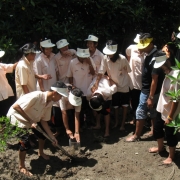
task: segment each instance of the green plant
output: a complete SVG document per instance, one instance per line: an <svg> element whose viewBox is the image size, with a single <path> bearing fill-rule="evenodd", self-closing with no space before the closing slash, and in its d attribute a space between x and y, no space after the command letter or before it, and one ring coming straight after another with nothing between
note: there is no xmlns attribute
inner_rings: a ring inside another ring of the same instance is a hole
<svg viewBox="0 0 180 180"><path fill-rule="evenodd" d="M16 126L17 125L13 126L10 122L10 119L6 117L4 117L4 116L0 118L0 152L3 151L5 151L8 146L8 143L10 143L12 139L13 141L19 137L17 136L27 133L26 130L23 129Z"/></svg>
<svg viewBox="0 0 180 180"><path fill-rule="evenodd" d="M180 85L180 62L176 59L175 58L176 64L176 66L174 67L172 67L172 69L177 70L179 71L177 77L174 77L170 75L166 75L166 77L167 77L171 80L171 84L176 84L176 83ZM171 91L170 90L167 92L165 94L170 97L171 101L180 101L180 89L176 90L175 89ZM176 133L180 128L180 113L175 117L176 118L172 120L174 121L170 121L172 122L167 125L167 126L171 127L175 127L174 135L175 133L176 135Z"/></svg>

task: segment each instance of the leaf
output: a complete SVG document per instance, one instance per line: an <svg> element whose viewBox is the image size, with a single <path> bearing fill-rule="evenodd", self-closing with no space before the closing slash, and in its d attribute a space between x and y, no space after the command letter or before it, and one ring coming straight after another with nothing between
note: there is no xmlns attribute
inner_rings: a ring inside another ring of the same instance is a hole
<svg viewBox="0 0 180 180"><path fill-rule="evenodd" d="M175 66L171 66L172 69L175 70L179 70L179 68Z"/></svg>
<svg viewBox="0 0 180 180"><path fill-rule="evenodd" d="M176 78L170 75L166 75L166 77L167 77L171 80L173 81L178 80Z"/></svg>
<svg viewBox="0 0 180 180"><path fill-rule="evenodd" d="M175 57L176 66L180 69L180 63Z"/></svg>
<svg viewBox="0 0 180 180"><path fill-rule="evenodd" d="M33 0L31 0L31 5L34 6L35 6L35 4Z"/></svg>

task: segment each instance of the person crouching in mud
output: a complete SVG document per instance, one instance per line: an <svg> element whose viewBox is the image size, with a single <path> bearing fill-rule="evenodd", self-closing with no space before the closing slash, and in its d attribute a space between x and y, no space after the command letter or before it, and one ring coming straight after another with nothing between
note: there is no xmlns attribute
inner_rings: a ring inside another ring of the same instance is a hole
<svg viewBox="0 0 180 180"><path fill-rule="evenodd" d="M53 135L47 123L47 121L49 121L51 114L51 110L53 103L54 102L59 101L62 97L63 96L67 97L68 95L68 91L67 86L62 82L58 81L53 85L51 86L51 90L45 92L37 91L36 91L26 94L18 99L10 108L7 115L11 120L11 124L15 125L21 128L31 128L34 133L38 138L39 148L38 155L46 160L50 159L48 158L50 157L43 152L45 141L46 138L38 131L36 130L36 126L39 125L47 134L54 142L53 144L56 145L58 144L57 140ZM26 169L25 164L25 159L27 150L31 148L29 141L29 135L23 135L20 140L19 145L19 166L20 172L28 176L32 176L33 174Z"/></svg>

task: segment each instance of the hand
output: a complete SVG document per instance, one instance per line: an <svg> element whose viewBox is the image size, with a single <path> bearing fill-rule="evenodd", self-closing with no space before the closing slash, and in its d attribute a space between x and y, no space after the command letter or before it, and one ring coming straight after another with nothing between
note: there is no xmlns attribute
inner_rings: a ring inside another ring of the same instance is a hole
<svg viewBox="0 0 180 180"><path fill-rule="evenodd" d="M56 138L54 136L52 139L53 143L51 143L55 146L59 145L58 144L58 142Z"/></svg>
<svg viewBox="0 0 180 180"><path fill-rule="evenodd" d="M72 56L73 55L71 51L67 50L68 51L63 51L62 55L65 56Z"/></svg>
<svg viewBox="0 0 180 180"><path fill-rule="evenodd" d="M52 79L52 76L49 74L44 74L43 76L42 74L42 79L46 80L51 79Z"/></svg>
<svg viewBox="0 0 180 180"><path fill-rule="evenodd" d="M44 88L40 88L41 91L44 92L45 92Z"/></svg>
<svg viewBox="0 0 180 180"><path fill-rule="evenodd" d="M66 130L67 135L72 139L74 138L72 131L68 130Z"/></svg>
<svg viewBox="0 0 180 180"><path fill-rule="evenodd" d="M37 127L37 123L32 123L31 126L31 128L36 128Z"/></svg>
<svg viewBox="0 0 180 180"><path fill-rule="evenodd" d="M74 139L75 138L77 142L80 142L80 134L78 133L79 134L75 133L74 135Z"/></svg>
<svg viewBox="0 0 180 180"><path fill-rule="evenodd" d="M98 88L97 84L96 83L92 86L91 91L93 94Z"/></svg>
<svg viewBox="0 0 180 180"><path fill-rule="evenodd" d="M153 107L153 100L149 98L147 100L147 107L150 109L154 108Z"/></svg>
<svg viewBox="0 0 180 180"><path fill-rule="evenodd" d="M168 119L166 119L164 125L166 125L172 122Z"/></svg>

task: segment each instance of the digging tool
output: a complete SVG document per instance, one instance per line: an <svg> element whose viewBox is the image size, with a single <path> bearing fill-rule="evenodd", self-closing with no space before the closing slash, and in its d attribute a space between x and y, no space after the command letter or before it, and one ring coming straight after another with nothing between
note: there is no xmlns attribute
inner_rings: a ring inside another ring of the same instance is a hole
<svg viewBox="0 0 180 180"><path fill-rule="evenodd" d="M75 156L70 155L65 149L58 144L56 146L60 149L63 154L72 159L75 159ZM55 142L41 129L37 124L36 129L36 130L43 134L45 137L53 143Z"/></svg>

